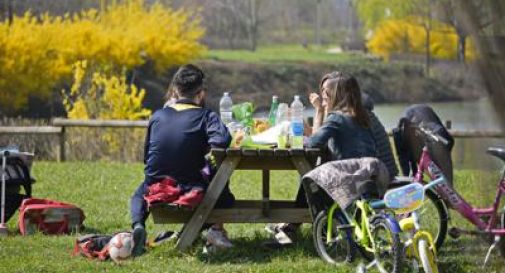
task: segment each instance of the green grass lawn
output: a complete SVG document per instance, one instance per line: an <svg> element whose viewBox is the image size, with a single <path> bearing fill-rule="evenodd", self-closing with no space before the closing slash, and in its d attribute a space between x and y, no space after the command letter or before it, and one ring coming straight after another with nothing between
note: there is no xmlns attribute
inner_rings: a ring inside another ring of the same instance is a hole
<svg viewBox="0 0 505 273"><path fill-rule="evenodd" d="M300 45L273 45L271 46L266 46L258 47L256 51L242 50L209 50L207 58L222 60L239 61L251 63L290 61L304 62L335 63L348 63L369 61L370 59L362 54L345 52L339 53L329 53L326 51L330 48L310 46L308 48L304 48Z"/></svg>
<svg viewBox="0 0 505 273"><path fill-rule="evenodd" d="M208 257L202 255L202 241L198 241L190 252L185 254L175 251L172 241L149 251L146 255L119 265L108 262L89 261L81 257L70 257L76 235L64 236L47 236L41 235L22 237L16 233L6 238L0 238L0 273L34 272L211 272L354 272L354 265L336 268L323 262L317 255L312 245L309 225L305 226L300 241L292 248L280 250L265 249L261 243L269 238L263 229L263 225L255 224L229 224L227 228L236 248ZM129 229L129 197L142 179L142 164L103 163L99 162L78 162L60 163L36 162L32 173L38 181L34 187L34 196L75 203L84 209L87 217L85 224L87 228L84 232L111 233ZM504 261L497 252L492 256L490 265L483 271L480 267L485 255L486 245L476 238L464 237L458 240L448 239L440 256L441 272L505 272ZM473 202L483 204L493 198L494 181L499 175L474 171L457 171L456 176L456 186ZM260 172L241 171L233 175L231 186L233 192L240 198L259 198L261 194ZM294 198L297 188L297 175L293 172L273 172L272 198L287 199ZM154 226L149 219L148 228L151 236L160 231L181 228L177 225ZM453 224L464 225L463 221L453 212ZM16 218L12 218L9 224L10 231L15 231Z"/></svg>

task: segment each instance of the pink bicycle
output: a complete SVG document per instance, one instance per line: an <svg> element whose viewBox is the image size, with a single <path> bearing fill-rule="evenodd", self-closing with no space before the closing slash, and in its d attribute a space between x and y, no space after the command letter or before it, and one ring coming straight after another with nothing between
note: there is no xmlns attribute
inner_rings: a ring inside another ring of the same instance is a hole
<svg viewBox="0 0 505 273"><path fill-rule="evenodd" d="M497 190L494 203L490 207L484 208L476 208L471 205L456 191L449 185L444 177L444 182L435 186L434 190L447 208L455 210L475 226L477 230L471 233L475 234L492 235L494 240L489 249L485 258L484 265L486 264L493 249L497 246L505 257L505 216L504 212L499 210L500 201L505 192L505 169L498 183ZM427 143L431 141L440 142L447 145L448 141L441 136L431 131L421 127L414 128L424 136L425 144L418 164L417 171L414 177L414 181L425 184L430 182L423 180L425 173L433 180L444 176L439 166L433 161L430 155ZM447 232L447 217L440 217L440 222L436 223L440 228L434 233L437 243L437 248L439 248ZM490 147L487 151L489 154L495 156L504 161L505 161L505 147ZM460 236L461 230L454 228L448 233L454 237ZM445 215L448 215L446 210Z"/></svg>

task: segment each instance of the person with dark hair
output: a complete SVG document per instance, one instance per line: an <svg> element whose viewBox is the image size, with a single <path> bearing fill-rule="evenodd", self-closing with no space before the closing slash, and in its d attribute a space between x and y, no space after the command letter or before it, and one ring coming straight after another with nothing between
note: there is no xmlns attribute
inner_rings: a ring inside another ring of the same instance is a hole
<svg viewBox="0 0 505 273"><path fill-rule="evenodd" d="M367 111L369 116L370 122L370 128L375 142L376 152L377 152L376 157L383 162L386 166L388 170L391 179L398 175L398 169L393 153L390 141L387 133L383 125L373 111L374 107L373 101L368 94L362 92L362 103L364 107Z"/></svg>
<svg viewBox="0 0 505 273"><path fill-rule="evenodd" d="M368 114L362 104L361 92L358 82L353 76L339 72L335 72L324 75L320 83L320 95L313 92L310 96L310 100L316 111L314 121L313 134L308 140L308 147L315 147L329 150L329 160L340 160L376 156L375 142L370 129L370 119ZM294 235L300 224L279 224L266 226L267 231L273 233L277 241L282 244L291 243ZM305 193L301 185L297 195L296 204L300 207L306 207L307 203Z"/></svg>
<svg viewBox="0 0 505 273"><path fill-rule="evenodd" d="M209 180L201 171L206 166L205 156L212 147L224 148L228 147L231 141L230 133L220 119L218 114L204 107L205 103L206 91L204 87L204 73L196 66L189 64L180 67L173 77L171 84L171 89L177 98L175 104L156 111L150 119L145 140L144 160L145 166L144 172L145 176L144 181L135 192L131 199L131 218L133 230L133 255L137 256L143 254L146 239L145 222L148 215L147 204L144 197L148 192L149 186L168 178L174 180L178 188L183 192L173 204L193 207L202 199ZM208 244L218 247L228 247L232 246L221 224L210 225L207 235ZM234 202L234 197L227 185L216 204L216 207L230 207Z"/></svg>

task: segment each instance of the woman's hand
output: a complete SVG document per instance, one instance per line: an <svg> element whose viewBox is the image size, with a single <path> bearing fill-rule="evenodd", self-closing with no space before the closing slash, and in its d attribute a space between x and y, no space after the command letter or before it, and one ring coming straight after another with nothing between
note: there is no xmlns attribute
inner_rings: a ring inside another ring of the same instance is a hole
<svg viewBox="0 0 505 273"><path fill-rule="evenodd" d="M317 111L321 111L323 109L322 105L322 101L320 95L316 93L311 93L309 96L309 98L310 102L316 110Z"/></svg>

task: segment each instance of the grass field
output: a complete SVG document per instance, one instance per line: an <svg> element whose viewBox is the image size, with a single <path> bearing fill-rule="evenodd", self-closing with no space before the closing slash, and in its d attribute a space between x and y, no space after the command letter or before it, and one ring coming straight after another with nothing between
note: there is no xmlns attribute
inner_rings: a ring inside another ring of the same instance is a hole
<svg viewBox="0 0 505 273"><path fill-rule="evenodd" d="M226 225L236 248L213 256L207 257L202 254L202 242L197 242L190 253L184 254L175 251L173 243L169 242L149 251L146 255L119 265L108 262L89 261L81 257L70 257L75 236L47 236L41 235L22 237L16 234L0 239L0 273L55 272L247 272L354 272L354 265L338 268L328 265L318 258L312 245L309 225L305 226L301 239L293 248L276 250L263 248L261 243L269 238L263 229L263 225L249 224ZM59 163L37 162L33 169L33 175L38 181L34 187L34 196L53 199L74 203L83 208L87 216L85 233L111 233L129 229L129 212L128 207L129 197L142 179L142 164L103 163L99 162L79 162ZM490 265L484 271L480 267L484 258L487 245L475 238L464 237L458 240L448 239L440 256L441 272L505 272L505 262L497 252L492 256ZM484 173L476 171L458 171L456 175L457 187L473 202L483 204L493 198L492 193L498 173ZM260 172L237 172L232 179L232 191L240 198L259 198L261 194ZM272 197L279 199L294 198L297 186L297 178L294 172L274 172L272 176ZM151 236L160 231L181 228L177 225L155 226L149 219L148 227ZM9 224L10 230L15 231L16 218L12 218ZM453 213L453 223L465 223Z"/></svg>
<svg viewBox="0 0 505 273"><path fill-rule="evenodd" d="M328 47L318 47L312 46L304 49L301 45L272 45L270 46L264 46L260 47L254 52L247 50L210 50L208 53L207 58L222 60L239 61L251 63L272 62L277 62L284 61L288 62L293 61L301 62L305 61L307 62L330 63L336 64L341 63L355 63L371 60L362 54L345 52L339 53L328 53Z"/></svg>

